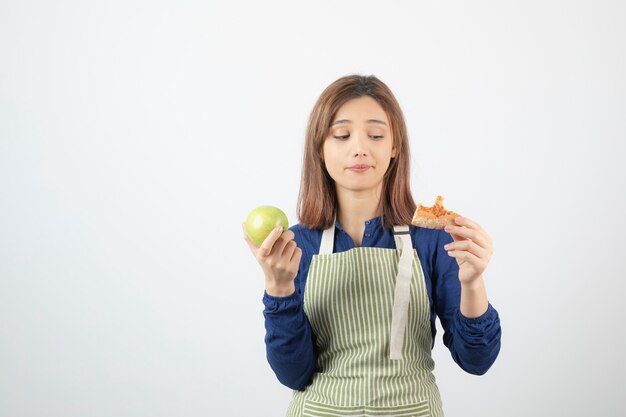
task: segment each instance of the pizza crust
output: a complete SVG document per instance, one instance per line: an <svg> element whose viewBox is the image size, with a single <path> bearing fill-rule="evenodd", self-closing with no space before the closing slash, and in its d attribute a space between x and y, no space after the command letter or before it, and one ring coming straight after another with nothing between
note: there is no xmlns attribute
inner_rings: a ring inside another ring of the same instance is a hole
<svg viewBox="0 0 626 417"><path fill-rule="evenodd" d="M442 203L443 197L438 195L435 204L431 207L426 207L421 204L419 204L414 214L411 224L421 227L432 229L442 229L447 225L454 225L455 223L454 219L461 216L457 213L449 210L445 210Z"/></svg>

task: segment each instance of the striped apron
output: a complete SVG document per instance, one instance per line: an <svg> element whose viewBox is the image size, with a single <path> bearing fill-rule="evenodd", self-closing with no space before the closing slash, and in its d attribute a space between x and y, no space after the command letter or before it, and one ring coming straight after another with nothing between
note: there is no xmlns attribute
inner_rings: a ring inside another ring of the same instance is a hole
<svg viewBox="0 0 626 417"><path fill-rule="evenodd" d="M434 365L431 355L432 333L431 334L429 299L420 262L411 240L408 226L394 226L395 249L356 247L345 252L333 253L334 225L323 232L319 255L312 256L304 294L304 309L313 329L317 354L316 369L310 384L301 390L295 390L287 411L287 417L306 416L420 416L443 417L440 395L432 372Z"/></svg>

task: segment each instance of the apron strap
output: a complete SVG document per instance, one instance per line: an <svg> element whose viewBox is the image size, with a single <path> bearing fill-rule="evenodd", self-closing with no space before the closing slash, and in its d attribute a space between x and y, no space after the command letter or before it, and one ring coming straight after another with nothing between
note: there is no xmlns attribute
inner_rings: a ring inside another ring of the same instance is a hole
<svg viewBox="0 0 626 417"><path fill-rule="evenodd" d="M323 231L320 247L319 255L333 254L334 239L335 225L335 221L331 226Z"/></svg>
<svg viewBox="0 0 626 417"><path fill-rule="evenodd" d="M412 276L413 249L409 226L394 226L394 237L396 241L396 246L401 252L396 280L394 299L392 310L392 316L390 336L390 359L395 360L402 359L402 351L404 340L406 325L408 318L408 311L410 296L410 287Z"/></svg>

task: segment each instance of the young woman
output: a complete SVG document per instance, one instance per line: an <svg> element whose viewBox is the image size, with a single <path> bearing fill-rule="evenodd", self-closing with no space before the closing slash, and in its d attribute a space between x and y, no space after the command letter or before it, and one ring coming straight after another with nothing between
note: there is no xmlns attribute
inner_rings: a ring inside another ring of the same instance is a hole
<svg viewBox="0 0 626 417"><path fill-rule="evenodd" d="M287 416L443 416L441 399L433 374L434 363L431 354L435 338L435 320L438 315L444 330L443 340L456 363L467 372L479 375L485 373L495 361L500 349L501 330L498 313L488 301L483 274L493 252L492 239L480 225L468 218L458 218L455 225L439 230L416 227L410 224L416 208L410 189L408 134L401 109L390 89L375 76L349 75L334 81L319 97L309 117L297 211L299 223L286 231L276 230L257 248L244 232L244 237L265 273L264 312L268 361L280 382L295 390Z"/></svg>

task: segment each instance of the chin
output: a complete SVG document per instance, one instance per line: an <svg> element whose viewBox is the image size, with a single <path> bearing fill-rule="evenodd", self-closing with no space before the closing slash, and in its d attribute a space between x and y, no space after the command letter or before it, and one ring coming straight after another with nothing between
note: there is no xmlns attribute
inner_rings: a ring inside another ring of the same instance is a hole
<svg viewBox="0 0 626 417"><path fill-rule="evenodd" d="M352 191L375 191L380 187L380 183L367 183L354 181L352 182L340 183L336 183L336 185L342 188Z"/></svg>

